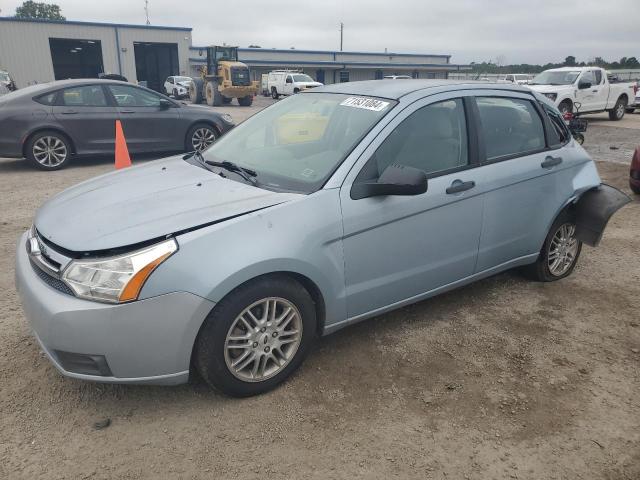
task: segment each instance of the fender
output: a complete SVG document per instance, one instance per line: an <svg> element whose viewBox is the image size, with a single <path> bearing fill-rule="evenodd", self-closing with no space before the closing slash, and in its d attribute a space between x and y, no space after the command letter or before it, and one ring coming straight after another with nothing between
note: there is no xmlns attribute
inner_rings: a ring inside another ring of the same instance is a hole
<svg viewBox="0 0 640 480"><path fill-rule="evenodd" d="M579 199L576 204L575 210L576 214L576 237L584 243L594 247L600 243L605 228L612 215L631 200L626 194L615 188L606 184L602 184L585 192Z"/></svg>

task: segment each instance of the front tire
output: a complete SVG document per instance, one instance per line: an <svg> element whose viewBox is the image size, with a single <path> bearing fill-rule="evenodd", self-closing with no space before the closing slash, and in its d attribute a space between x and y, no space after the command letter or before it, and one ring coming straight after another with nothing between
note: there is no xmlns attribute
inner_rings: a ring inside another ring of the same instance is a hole
<svg viewBox="0 0 640 480"><path fill-rule="evenodd" d="M271 91L271 95L273 99L277 100L279 97L279 93L278 95L277 91L275 87L272 87Z"/></svg>
<svg viewBox="0 0 640 480"><path fill-rule="evenodd" d="M253 280L237 288L216 305L205 321L196 341L194 357L196 368L204 380L213 387L230 396L243 397L261 394L277 386L292 374L300 365L308 353L316 337L316 315L313 301L306 289L292 278L282 275L270 275Z"/></svg>
<svg viewBox="0 0 640 480"><path fill-rule="evenodd" d="M621 120L624 116L627 108L627 102L624 97L620 97L617 101L613 109L609 111L609 119L613 121L617 121Z"/></svg>
<svg viewBox="0 0 640 480"><path fill-rule="evenodd" d="M214 143L218 136L217 131L211 125L200 123L191 127L188 132L186 137L185 146L185 151L202 151L204 150Z"/></svg>
<svg viewBox="0 0 640 480"><path fill-rule="evenodd" d="M576 265L582 249L582 242L575 237L575 220L572 215L565 211L559 215L553 224L546 238L538 258L535 263L526 267L525 272L528 276L534 280L545 282L549 282L559 280L568 276L572 273Z"/></svg>
<svg viewBox="0 0 640 480"><path fill-rule="evenodd" d="M50 171L62 169L67 166L71 155L71 145L67 137L56 131L42 131L32 136L28 141L26 147L26 157L29 162L38 169Z"/></svg>
<svg viewBox="0 0 640 480"><path fill-rule="evenodd" d="M252 95L248 95L244 97L238 98L238 102L240 106L243 106L247 107L252 105L253 100L253 96Z"/></svg>

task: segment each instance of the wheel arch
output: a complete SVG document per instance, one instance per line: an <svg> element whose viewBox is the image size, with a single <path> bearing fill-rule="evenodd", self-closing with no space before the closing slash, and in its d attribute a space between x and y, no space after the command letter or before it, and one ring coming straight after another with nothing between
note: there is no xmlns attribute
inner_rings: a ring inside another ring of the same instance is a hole
<svg viewBox="0 0 640 480"><path fill-rule="evenodd" d="M62 136L69 142L71 149L71 154L77 154L77 151L75 143L71 136L59 127L53 126L40 126L27 134L24 139L22 146L22 155L26 158L27 150L26 152L27 146L32 138L39 133L43 132L48 131L56 132Z"/></svg>

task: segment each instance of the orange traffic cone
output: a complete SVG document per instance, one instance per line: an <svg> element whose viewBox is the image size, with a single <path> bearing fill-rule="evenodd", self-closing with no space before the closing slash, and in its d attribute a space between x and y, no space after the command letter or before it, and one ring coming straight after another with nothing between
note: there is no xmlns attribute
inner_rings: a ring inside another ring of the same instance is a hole
<svg viewBox="0 0 640 480"><path fill-rule="evenodd" d="M116 127L115 144L115 168L118 169L125 168L131 166L131 162L125 138L120 120L116 120L115 129Z"/></svg>

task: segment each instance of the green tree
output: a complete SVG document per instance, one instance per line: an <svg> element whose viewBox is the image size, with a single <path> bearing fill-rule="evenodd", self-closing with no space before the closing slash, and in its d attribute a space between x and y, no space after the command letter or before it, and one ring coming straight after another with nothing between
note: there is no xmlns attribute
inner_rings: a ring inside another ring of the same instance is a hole
<svg viewBox="0 0 640 480"><path fill-rule="evenodd" d="M60 7L55 4L50 4L42 2L35 2L31 0L26 0L21 6L17 7L15 17L19 18L42 19L57 20L65 21L66 19L61 13Z"/></svg>
<svg viewBox="0 0 640 480"><path fill-rule="evenodd" d="M572 55L565 57L565 62L563 63L567 66L575 66L576 64L576 60L575 56L570 56Z"/></svg>

